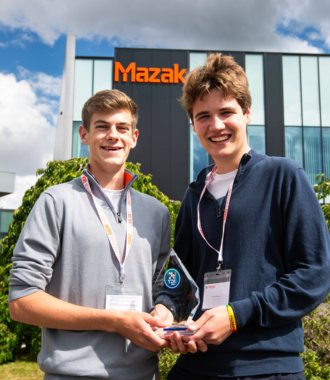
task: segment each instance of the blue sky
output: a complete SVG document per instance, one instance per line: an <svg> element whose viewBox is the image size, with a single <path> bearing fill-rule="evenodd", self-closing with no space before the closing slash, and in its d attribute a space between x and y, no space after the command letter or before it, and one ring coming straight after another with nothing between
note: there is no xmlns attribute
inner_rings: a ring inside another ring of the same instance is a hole
<svg viewBox="0 0 330 380"><path fill-rule="evenodd" d="M34 72L43 72L49 75L58 76L62 75L66 40L66 36L63 32L52 45L46 44L35 32L27 32L21 29L10 30L7 28L0 28L0 54L1 60L0 67L0 71L10 73L19 74L19 67L23 67ZM76 47L76 56L113 56L114 52L114 47L111 42L104 39L93 42L85 39L78 39Z"/></svg>
<svg viewBox="0 0 330 380"><path fill-rule="evenodd" d="M181 49L265 51L307 53L330 53L330 0L322 0L215 0L192 1L188 0L135 0L94 0L90 2L86 0L1 0L0 7L0 171L16 172L15 194L0 198L0 208L15 208L19 206L25 190L35 182L35 171L52 159L65 48L66 33L74 34L76 38L76 56L113 56L115 47L177 48Z"/></svg>

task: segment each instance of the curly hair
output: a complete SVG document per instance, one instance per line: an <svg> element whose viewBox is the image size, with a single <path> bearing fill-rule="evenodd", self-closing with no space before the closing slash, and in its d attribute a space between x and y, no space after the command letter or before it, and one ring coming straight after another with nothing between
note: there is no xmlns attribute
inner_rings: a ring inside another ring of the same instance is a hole
<svg viewBox="0 0 330 380"><path fill-rule="evenodd" d="M183 88L183 94L180 100L181 105L187 113L191 120L193 120L192 109L196 100L202 98L212 90L215 89L220 90L224 97L231 96L235 98L241 107L244 114L251 105L252 102L249 87L248 80L245 72L241 66L236 62L232 56L226 55L219 53L213 53L208 56L204 65L196 68L189 72L186 78Z"/></svg>

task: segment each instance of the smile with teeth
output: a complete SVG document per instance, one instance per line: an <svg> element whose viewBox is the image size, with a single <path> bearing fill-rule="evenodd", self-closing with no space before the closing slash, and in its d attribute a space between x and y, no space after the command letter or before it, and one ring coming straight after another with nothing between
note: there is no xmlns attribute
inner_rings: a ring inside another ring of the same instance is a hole
<svg viewBox="0 0 330 380"><path fill-rule="evenodd" d="M103 146L102 146L102 150L103 149L107 151L116 151L122 149L119 147Z"/></svg>
<svg viewBox="0 0 330 380"><path fill-rule="evenodd" d="M208 139L212 142L223 142L229 140L229 139L231 136L230 134L226 134L224 135L211 137Z"/></svg>

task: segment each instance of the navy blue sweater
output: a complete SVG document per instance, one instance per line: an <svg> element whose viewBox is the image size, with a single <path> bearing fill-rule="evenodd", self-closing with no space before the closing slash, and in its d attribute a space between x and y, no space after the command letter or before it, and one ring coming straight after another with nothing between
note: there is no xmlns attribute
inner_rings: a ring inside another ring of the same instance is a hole
<svg viewBox="0 0 330 380"><path fill-rule="evenodd" d="M303 169L290 159L265 156L252 151L242 157L234 183L225 231L222 269L232 268L230 299L238 325L238 332L219 345L210 346L206 353L201 352L181 356L177 364L197 373L213 375L232 376L254 375L272 373L289 373L303 371L303 365L299 355L304 347L301 319L323 301L330 289L330 238L324 217L314 192ZM204 241L197 229L197 205L207 174L213 167L208 167L202 171L195 182L191 183L185 195L176 224L175 250L199 286L203 304L203 273L216 270L217 254ZM219 249L222 231L223 208L207 190L201 202L201 222L208 241ZM202 312L200 308L194 319L198 319Z"/></svg>

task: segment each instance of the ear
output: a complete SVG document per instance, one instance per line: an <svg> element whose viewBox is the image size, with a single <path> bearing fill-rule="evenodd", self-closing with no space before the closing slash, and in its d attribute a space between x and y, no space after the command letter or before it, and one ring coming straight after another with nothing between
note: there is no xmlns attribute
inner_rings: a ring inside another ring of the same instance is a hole
<svg viewBox="0 0 330 380"><path fill-rule="evenodd" d="M245 113L246 122L248 125L251 121L252 117L251 107L248 107L248 108Z"/></svg>
<svg viewBox="0 0 330 380"><path fill-rule="evenodd" d="M79 129L79 133L81 141L83 144L87 145L89 144L88 137L89 133L86 128L82 125L80 125Z"/></svg>
<svg viewBox="0 0 330 380"><path fill-rule="evenodd" d="M135 128L132 132L131 148L132 149L134 149L137 143L138 138L139 134L139 130Z"/></svg>

